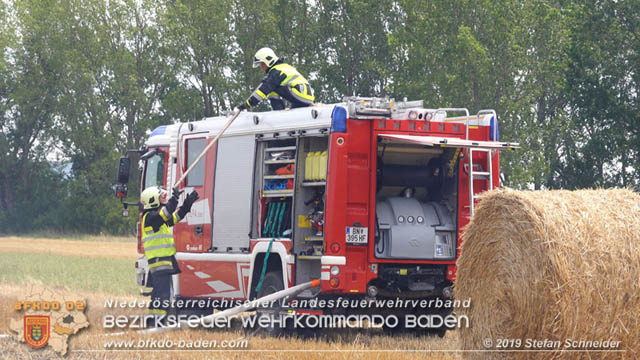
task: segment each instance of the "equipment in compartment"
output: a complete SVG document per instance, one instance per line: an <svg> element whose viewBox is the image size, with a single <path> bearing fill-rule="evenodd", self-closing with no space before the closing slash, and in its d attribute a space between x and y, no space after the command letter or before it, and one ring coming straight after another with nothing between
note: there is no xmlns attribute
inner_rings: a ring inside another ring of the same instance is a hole
<svg viewBox="0 0 640 360"><path fill-rule="evenodd" d="M314 191L312 198L305 202L306 206L312 205L312 208L307 218L311 225L315 231L314 236L319 237L323 237L324 217L324 188L319 188Z"/></svg>
<svg viewBox="0 0 640 360"><path fill-rule="evenodd" d="M392 197L378 202L376 210L377 226L376 255L381 258L432 259L446 259L455 257L455 247L454 243L456 227L454 217L445 206L436 202L421 202L410 196Z"/></svg>
<svg viewBox="0 0 640 360"><path fill-rule="evenodd" d="M291 231L291 210L290 201L286 200L280 201L271 201L266 204L266 208L262 224L263 224L262 235L264 237L276 238L285 237L290 237Z"/></svg>
<svg viewBox="0 0 640 360"><path fill-rule="evenodd" d="M293 159L295 155L294 151L288 150L287 151L275 152L270 152L270 160L289 160Z"/></svg>
<svg viewBox="0 0 640 360"><path fill-rule="evenodd" d="M456 208L457 197L455 171L450 172L448 166L454 166L457 153L453 149L440 150L392 144L383 146L377 160L377 187L375 245L375 257L384 259L444 260L455 259L457 229Z"/></svg>
<svg viewBox="0 0 640 360"><path fill-rule="evenodd" d="M320 151L310 152L306 154L305 161L305 172L304 181L310 182L313 181L321 181L326 180L328 151Z"/></svg>
<svg viewBox="0 0 640 360"><path fill-rule="evenodd" d="M295 165L293 164L288 164L286 165L285 165L276 169L275 173L278 175L293 175L295 172Z"/></svg>
<svg viewBox="0 0 640 360"><path fill-rule="evenodd" d="M262 161L255 174L263 180L257 183L257 189L261 195L260 199L257 203L259 209L255 214L260 217L258 237L269 238L292 238L293 229L292 224L292 199L294 191L294 182L296 167L296 156L297 148L295 139L279 139L261 143L262 151Z"/></svg>
<svg viewBox="0 0 640 360"><path fill-rule="evenodd" d="M300 255L313 256L321 256L323 252L323 247L320 245L312 245L314 246L309 246L305 249L299 253Z"/></svg>
<svg viewBox="0 0 640 360"><path fill-rule="evenodd" d="M293 183L292 179L278 179L274 180L269 180L265 181L264 188L265 191L271 191L284 190L293 189Z"/></svg>
<svg viewBox="0 0 640 360"><path fill-rule="evenodd" d="M296 182L295 213L297 221L295 228L294 251L296 255L296 281L303 281L320 276L321 270L320 260L324 252L324 240L325 205L325 191L327 175L327 160L329 141L328 136L310 136L299 139L298 165Z"/></svg>
<svg viewBox="0 0 640 360"><path fill-rule="evenodd" d="M271 198L289 197L293 196L294 188L294 182L296 167L296 156L297 148L295 139L286 139L284 140L276 140L263 143L264 149L262 176L262 197Z"/></svg>

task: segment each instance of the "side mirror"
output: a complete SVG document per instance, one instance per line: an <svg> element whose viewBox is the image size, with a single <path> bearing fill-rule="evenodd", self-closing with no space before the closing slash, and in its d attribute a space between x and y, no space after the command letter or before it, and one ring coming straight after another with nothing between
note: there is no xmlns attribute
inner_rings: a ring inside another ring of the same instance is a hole
<svg viewBox="0 0 640 360"><path fill-rule="evenodd" d="M120 157L119 161L117 177L117 183L120 184L127 184L129 180L130 163L130 159L127 157Z"/></svg>
<svg viewBox="0 0 640 360"><path fill-rule="evenodd" d="M152 157L153 156L159 153L160 152L156 149L152 149L147 152L140 157L141 160L145 161Z"/></svg>

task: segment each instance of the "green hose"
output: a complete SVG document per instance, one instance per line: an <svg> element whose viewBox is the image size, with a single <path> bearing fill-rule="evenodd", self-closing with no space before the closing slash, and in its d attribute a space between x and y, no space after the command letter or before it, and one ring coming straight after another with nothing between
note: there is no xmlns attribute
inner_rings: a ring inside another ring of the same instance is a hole
<svg viewBox="0 0 640 360"><path fill-rule="evenodd" d="M256 287L256 296L259 291L262 285L266 271L268 259L269 257L273 241L276 240L274 236L270 241L268 247L264 260L263 264L259 281Z"/></svg>
<svg viewBox="0 0 640 360"><path fill-rule="evenodd" d="M273 242L276 236L280 236L280 229L282 225L282 219L286 209L286 202L279 202L277 203L270 203L270 209L267 216L268 219L263 230L263 236L266 232L266 234L272 237L269 243L266 254L264 260L259 281L256 287L256 293L260 290L263 282L267 267L268 260Z"/></svg>
<svg viewBox="0 0 640 360"><path fill-rule="evenodd" d="M275 237L275 229L277 221L277 217L282 203L278 202L273 204L275 205L273 206L274 210L270 219L269 228L267 234L267 236L271 237Z"/></svg>
<svg viewBox="0 0 640 360"><path fill-rule="evenodd" d="M262 237L263 236L269 236L269 229L272 221L274 210L277 204L275 203L268 203L267 210L267 214L265 218L265 223L263 227Z"/></svg>
<svg viewBox="0 0 640 360"><path fill-rule="evenodd" d="M280 237L281 235L282 220L284 216L284 215L287 205L285 202L282 202L282 205L280 211L277 215L277 228L275 233L274 236L276 236Z"/></svg>

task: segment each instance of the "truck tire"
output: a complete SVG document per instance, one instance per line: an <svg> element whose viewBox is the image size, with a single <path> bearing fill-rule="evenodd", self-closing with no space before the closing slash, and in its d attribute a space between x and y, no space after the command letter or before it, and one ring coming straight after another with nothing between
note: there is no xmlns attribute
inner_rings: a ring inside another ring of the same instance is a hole
<svg viewBox="0 0 640 360"><path fill-rule="evenodd" d="M257 294L256 298L260 298L279 291L284 290L282 275L281 273L272 271L265 274L261 287ZM258 318L265 316L278 316L282 302L282 300L274 303L274 307L266 309L257 308L256 312ZM270 336L279 336L283 334L285 329L282 327L277 325L273 326L262 327L259 329Z"/></svg>

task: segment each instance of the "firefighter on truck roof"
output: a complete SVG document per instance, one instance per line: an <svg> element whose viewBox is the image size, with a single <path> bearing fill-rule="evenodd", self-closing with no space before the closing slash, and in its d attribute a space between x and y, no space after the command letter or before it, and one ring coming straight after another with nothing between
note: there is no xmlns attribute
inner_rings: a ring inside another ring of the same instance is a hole
<svg viewBox="0 0 640 360"><path fill-rule="evenodd" d="M272 49L268 48L262 48L255 53L253 64L253 68L260 67L267 74L261 83L246 101L237 106L240 111L254 107L264 100L268 98L273 110L281 110L285 108L284 98L291 103L291 108L297 108L311 106L315 101L313 90L304 76L301 75L294 67L283 62L283 60L278 58Z"/></svg>
<svg viewBox="0 0 640 360"><path fill-rule="evenodd" d="M158 186L146 188L141 194L140 199L143 207L142 226L142 242L145 256L149 265L149 282L152 287L150 313L157 316L167 315L167 308L163 302L170 300L170 288L172 275L180 272L175 256L176 252L175 244L170 227L176 224L189 213L193 204L199 197L195 190L188 195L180 208L176 211L180 192L174 189L172 198L167 201L167 192Z"/></svg>

